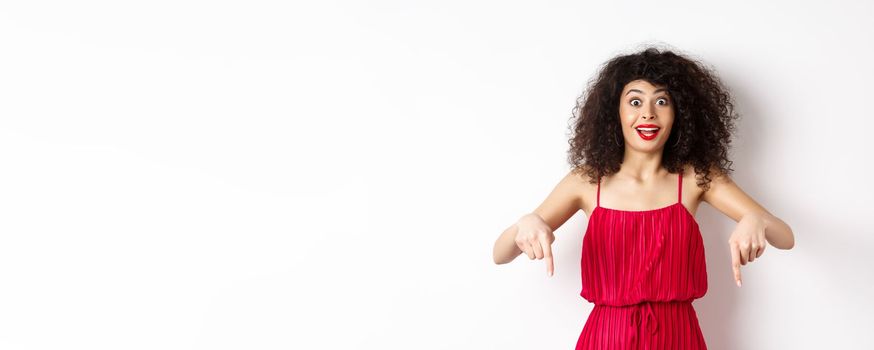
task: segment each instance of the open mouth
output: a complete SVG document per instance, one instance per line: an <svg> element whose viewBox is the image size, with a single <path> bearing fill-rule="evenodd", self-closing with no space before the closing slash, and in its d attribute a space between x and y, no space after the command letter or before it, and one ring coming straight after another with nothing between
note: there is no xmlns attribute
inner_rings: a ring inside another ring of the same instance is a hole
<svg viewBox="0 0 874 350"><path fill-rule="evenodd" d="M658 134L660 132L660 128L656 127L637 127L636 130L639 136L645 140L651 140L655 138Z"/></svg>

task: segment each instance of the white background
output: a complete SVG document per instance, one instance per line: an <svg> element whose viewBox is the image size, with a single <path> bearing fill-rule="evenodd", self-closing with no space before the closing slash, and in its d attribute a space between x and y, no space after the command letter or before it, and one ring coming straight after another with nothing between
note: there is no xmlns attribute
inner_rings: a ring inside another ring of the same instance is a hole
<svg viewBox="0 0 874 350"><path fill-rule="evenodd" d="M555 233L556 276L547 279L543 262L522 258L500 267L492 262L492 245L499 234L520 216L534 209L565 173L568 130L572 104L602 62L648 43L669 45L714 67L733 91L741 117L732 155L734 178L745 191L793 228L797 247L785 252L769 246L761 258L742 268L744 287L733 285L727 240L735 222L705 204L697 212L706 244L710 291L694 303L710 349L870 349L874 293L871 165L874 79L874 6L871 1L795 2L631 2L311 1L171 1L3 1L0 12L0 349L572 349L592 306L579 296L579 246L587 219L581 211Z"/></svg>

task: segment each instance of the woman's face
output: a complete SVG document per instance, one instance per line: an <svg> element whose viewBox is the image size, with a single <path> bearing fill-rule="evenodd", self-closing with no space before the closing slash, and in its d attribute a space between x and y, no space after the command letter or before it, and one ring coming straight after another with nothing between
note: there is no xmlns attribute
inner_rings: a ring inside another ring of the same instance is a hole
<svg viewBox="0 0 874 350"><path fill-rule="evenodd" d="M664 86L655 86L644 80L634 80L625 85L620 98L620 105L619 109L620 121L626 146L642 152L653 152L662 150L670 133L674 119L674 112L673 102Z"/></svg>

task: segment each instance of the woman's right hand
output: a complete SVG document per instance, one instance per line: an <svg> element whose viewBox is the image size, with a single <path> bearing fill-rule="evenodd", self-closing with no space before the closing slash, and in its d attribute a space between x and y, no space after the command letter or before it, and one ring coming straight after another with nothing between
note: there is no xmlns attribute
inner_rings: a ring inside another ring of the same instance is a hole
<svg viewBox="0 0 874 350"><path fill-rule="evenodd" d="M555 238L551 228L541 217L534 213L531 213L524 216L517 221L517 231L515 241L518 248L532 260L537 259L546 259L547 271L548 276L554 275L554 266L551 245L554 242Z"/></svg>

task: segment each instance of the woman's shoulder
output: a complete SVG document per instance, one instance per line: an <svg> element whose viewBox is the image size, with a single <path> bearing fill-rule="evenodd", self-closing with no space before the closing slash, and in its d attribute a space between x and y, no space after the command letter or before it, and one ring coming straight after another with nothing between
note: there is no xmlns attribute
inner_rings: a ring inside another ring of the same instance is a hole
<svg viewBox="0 0 874 350"><path fill-rule="evenodd" d="M567 177L575 183L582 188L590 187L594 188L597 183L590 175L587 168L584 166L578 166L573 168L568 172Z"/></svg>
<svg viewBox="0 0 874 350"><path fill-rule="evenodd" d="M697 172L693 165L686 165L682 168L684 169L683 180L683 192L685 198L687 193L691 195L690 197L695 199L695 203L699 203L707 191L703 183L703 179L706 174L703 172ZM728 178L718 167L712 166L707 169L708 175L713 180L721 181L724 179Z"/></svg>
<svg viewBox="0 0 874 350"><path fill-rule="evenodd" d="M595 199L597 188L597 181L591 177L584 166L580 166L571 169L566 176L566 180L571 183L574 191L579 197L580 207L584 212L589 213L591 209L595 204Z"/></svg>

